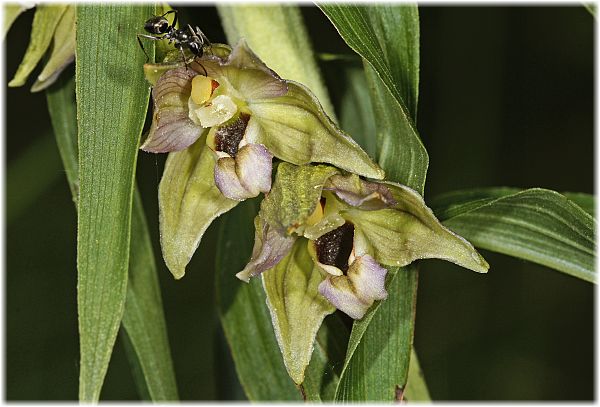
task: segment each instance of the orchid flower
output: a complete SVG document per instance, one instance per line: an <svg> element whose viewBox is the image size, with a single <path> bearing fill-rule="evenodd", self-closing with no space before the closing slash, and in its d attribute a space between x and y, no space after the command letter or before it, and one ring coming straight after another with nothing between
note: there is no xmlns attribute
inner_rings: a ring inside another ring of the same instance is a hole
<svg viewBox="0 0 600 407"><path fill-rule="evenodd" d="M307 88L298 83L282 79L259 59L242 40L234 49L213 43L211 51L187 64L146 65L147 78L154 86L152 92L154 103L153 121L147 138L140 149L156 153L170 152L159 190L161 241L164 259L176 279L181 277L204 232L213 219L232 208L239 202L270 191L273 158L301 166L314 162L327 163L368 178L383 179L384 173L354 141L340 130L327 116L316 98Z"/></svg>
<svg viewBox="0 0 600 407"><path fill-rule="evenodd" d="M244 281L261 274L276 334L289 373L296 383L302 383L304 369L308 365L316 333L325 316L338 309L355 319L361 319L376 300L385 300L388 294L385 287L386 277L389 269L408 265L418 259L435 258L447 260L477 272L486 272L489 266L469 242L442 226L417 192L405 186L391 182L367 181L354 174L346 174L334 167L323 165L296 166L280 162L273 187L262 202L260 211L255 220L255 244L249 264L236 276Z"/></svg>

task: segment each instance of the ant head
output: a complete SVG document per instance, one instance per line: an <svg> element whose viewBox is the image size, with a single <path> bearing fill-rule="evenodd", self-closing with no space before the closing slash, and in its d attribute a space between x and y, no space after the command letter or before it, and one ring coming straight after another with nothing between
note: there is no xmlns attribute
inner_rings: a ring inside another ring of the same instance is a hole
<svg viewBox="0 0 600 407"><path fill-rule="evenodd" d="M202 47L196 42L190 42L188 45L191 52L195 55L201 57L202 55Z"/></svg>
<svg viewBox="0 0 600 407"><path fill-rule="evenodd" d="M145 22L144 28L148 33L155 34L165 34L168 30L170 26L169 22L165 17L161 16L157 16L149 19Z"/></svg>

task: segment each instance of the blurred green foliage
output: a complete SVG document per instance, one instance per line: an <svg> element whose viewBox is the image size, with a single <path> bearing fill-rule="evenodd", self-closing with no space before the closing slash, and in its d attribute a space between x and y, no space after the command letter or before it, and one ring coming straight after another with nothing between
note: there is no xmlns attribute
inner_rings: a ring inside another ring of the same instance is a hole
<svg viewBox="0 0 600 407"><path fill-rule="evenodd" d="M435 7L420 7L421 33L421 60L419 130L430 157L425 200L449 190L486 186L543 187L555 190L593 193L593 106L594 18L582 7ZM415 343L433 400L592 400L594 393L594 287L588 283L536 265L489 252L483 253L492 268L487 275L459 272L458 267L441 261L423 261L420 274ZM76 400L79 356L76 311L76 216L63 170L44 166L58 158L56 147L50 145L40 156L38 172L62 172L36 193L37 198L14 214L6 213L6 400ZM214 273L207 270L213 263L218 221L209 229L183 280L174 282L161 259L157 259L171 347L182 400L220 400L243 399L218 323L214 302ZM35 181L12 181L20 159L49 135L50 125L43 94L31 94L27 87L6 89L6 118L7 210L24 195L31 195ZM138 179L157 256L159 252L156 193L165 157L142 153L139 158ZM102 395L104 400L133 400L138 398L119 337ZM303 13L316 51L338 54L351 52L324 16L315 7L305 7ZM6 65L7 78L14 74L27 45L33 10L21 15L7 36ZM197 23L214 42L225 40L215 8L181 9L181 20ZM338 60L320 64L337 110L346 90Z"/></svg>

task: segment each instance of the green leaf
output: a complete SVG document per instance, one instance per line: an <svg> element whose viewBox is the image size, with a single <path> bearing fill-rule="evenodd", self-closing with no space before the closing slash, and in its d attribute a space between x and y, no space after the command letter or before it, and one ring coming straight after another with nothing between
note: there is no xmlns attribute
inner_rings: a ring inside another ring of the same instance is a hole
<svg viewBox="0 0 600 407"><path fill-rule="evenodd" d="M405 387L408 375L410 352L414 330L414 317L416 302L416 289L417 275L415 265L402 268L389 268L386 288L389 294L388 299L376 303L361 320L355 321L350 337L346 359L336 394L336 401L391 401L395 399L397 389Z"/></svg>
<svg viewBox="0 0 600 407"><path fill-rule="evenodd" d="M46 94L49 113L56 141L76 209L79 193L79 174L76 107L75 94L75 82L74 78L69 78L60 81L48 89Z"/></svg>
<svg viewBox="0 0 600 407"><path fill-rule="evenodd" d="M377 140L378 162L386 172L387 178L408 186L423 195L428 162L428 155L416 132L416 128L409 118L404 115L401 103L390 94L371 67L365 65L365 70L371 91L371 97L374 109L377 132Z"/></svg>
<svg viewBox="0 0 600 407"><path fill-rule="evenodd" d="M395 98L403 103L407 110L407 116L416 121L419 73L419 36L418 13L416 5L395 5L391 4L365 5L342 5L330 3L318 5L336 27L341 36L350 47L367 61L375 70Z"/></svg>
<svg viewBox="0 0 600 407"><path fill-rule="evenodd" d="M49 59L32 87L31 91L36 92L44 89L53 83L66 66L74 60L76 45L76 31L75 27L76 21L76 5L68 5L58 24L54 33L52 50Z"/></svg>
<svg viewBox="0 0 600 407"><path fill-rule="evenodd" d="M304 380L304 372L310 361L317 332L325 316L334 312L335 308L323 297L318 292L318 286L324 279L316 268L307 250L307 240L300 238L295 243L289 254L285 257L273 268L263 273L262 278L276 338L282 353L285 366L292 380L297 384L301 384Z"/></svg>
<svg viewBox="0 0 600 407"><path fill-rule="evenodd" d="M9 87L16 87L24 85L28 77L43 56L50 45L56 28L67 6L63 5L53 5L48 4L44 5L38 5L34 17L31 34L30 42L25 55L14 77L8 84Z"/></svg>
<svg viewBox="0 0 600 407"><path fill-rule="evenodd" d="M415 5L393 5L357 6L328 4L320 6L349 46L366 60L365 69L370 89L377 129L377 142L378 162L386 172L386 178L409 186L422 194L428 163L428 156L416 130L416 110L418 95L419 49L419 35L418 12Z"/></svg>
<svg viewBox="0 0 600 407"><path fill-rule="evenodd" d="M591 216L578 206L557 192L535 188L496 198L497 190L492 189L486 198L486 190L467 191L463 194L476 199L464 199L462 193L451 193L455 202L446 195L434 200L433 206L447 227L471 241L475 246L538 263L584 280L596 283L595 258L595 221Z"/></svg>
<svg viewBox="0 0 600 407"><path fill-rule="evenodd" d="M239 203L224 196L215 185L214 178L214 171L216 160L215 154L206 145L206 133L193 145L182 151L170 153L166 162L159 188L159 198L161 245L164 259L167 266L176 279L182 278L185 273L185 268L197 248L204 233L213 220Z"/></svg>
<svg viewBox="0 0 600 407"><path fill-rule="evenodd" d="M4 12L2 31L2 39L4 39L7 33L18 16L31 7L26 6L22 4L3 4L3 14Z"/></svg>
<svg viewBox="0 0 600 407"><path fill-rule="evenodd" d="M346 80L346 88L341 100L340 113L340 123L342 128L356 140L359 145L371 156L376 156L376 135L375 118L369 93L369 89L363 69L352 67L345 68Z"/></svg>
<svg viewBox="0 0 600 407"><path fill-rule="evenodd" d="M301 400L301 394L288 377L271 323L270 315L265 303L266 298L260 279L251 279L248 284L239 281L234 275L242 269L250 256L253 238L253 219L256 214L256 198L242 203L221 220L218 249L216 255L217 283L217 304L222 325L232 353L239 379L249 400L253 401L282 400Z"/></svg>
<svg viewBox="0 0 600 407"><path fill-rule="evenodd" d="M168 340L153 252L150 241L140 195L135 190L132 220L132 239L130 253L127 292L123 321L129 346L128 351L134 353L130 357L134 361L144 382L142 387L152 400L176 400L178 397ZM78 192L77 127L75 106L75 82L71 80L64 80L47 90L47 100L52 124L76 207Z"/></svg>
<svg viewBox="0 0 600 407"><path fill-rule="evenodd" d="M404 395L403 399L409 402L419 401L420 402L430 402L431 400L428 389L425 382L424 376L419 363L414 347L410 358L409 373L406 386L404 389Z"/></svg>
<svg viewBox="0 0 600 407"><path fill-rule="evenodd" d="M148 391L152 401L173 401L178 399L177 386L170 351L168 337L155 261L140 195L136 189L134 196L131 229L131 255L129 263L129 275L127 285L127 293L122 323L132 344L140 364Z"/></svg>
<svg viewBox="0 0 600 407"><path fill-rule="evenodd" d="M595 199L594 195L587 194L583 193L578 193L564 192L563 195L573 202L579 206L586 212L593 217L595 217Z"/></svg>
<svg viewBox="0 0 600 407"><path fill-rule="evenodd" d="M145 120L149 90L143 75L144 56L134 39L141 23L154 13L154 7L82 4L77 6L77 23L76 78L80 181L78 231L78 304L81 360L79 397L81 401L94 402L98 400L125 305L129 254L131 216L135 169L140 134Z"/></svg>
<svg viewBox="0 0 600 407"><path fill-rule="evenodd" d="M370 87L377 128L377 140L378 162L386 172L387 178L406 185L423 194L428 159L427 153L418 136L415 127L418 86L419 54L418 50L419 26L417 9L414 5L392 6L341 6L330 4L320 6L348 44L371 65L365 68ZM379 305L374 306L361 321L356 321L352 331L345 363L335 399L358 401L363 400L394 400L397 388L404 388L406 384L414 326L414 303L416 299L417 273L416 266L412 265L402 269L391 268L387 284L388 298Z"/></svg>

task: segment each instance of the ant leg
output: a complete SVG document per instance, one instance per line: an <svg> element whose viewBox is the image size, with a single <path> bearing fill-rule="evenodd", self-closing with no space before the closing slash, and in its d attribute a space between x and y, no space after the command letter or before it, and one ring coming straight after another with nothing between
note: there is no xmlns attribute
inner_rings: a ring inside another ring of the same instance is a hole
<svg viewBox="0 0 600 407"><path fill-rule="evenodd" d="M178 17L177 10L173 10L175 9L171 10L170 10L164 13L161 17L165 17L166 15L174 13L175 14L172 25L170 26L174 27L176 26Z"/></svg>
<svg viewBox="0 0 600 407"><path fill-rule="evenodd" d="M136 34L138 43L146 56L146 64L149 60L149 57L146 51L140 38L144 38L149 39L156 41L162 40L164 38L160 37L156 37L148 35L142 34Z"/></svg>
<svg viewBox="0 0 600 407"><path fill-rule="evenodd" d="M183 46L180 44L179 43L178 49L179 49L184 63L186 68L186 71L189 71L188 66L183 49Z"/></svg>
<svg viewBox="0 0 600 407"><path fill-rule="evenodd" d="M212 49L211 47L212 45L209 39L208 38L198 26L196 26L196 35L199 35L202 41L203 45L203 46L207 46L208 50L210 50L211 55L212 53Z"/></svg>

